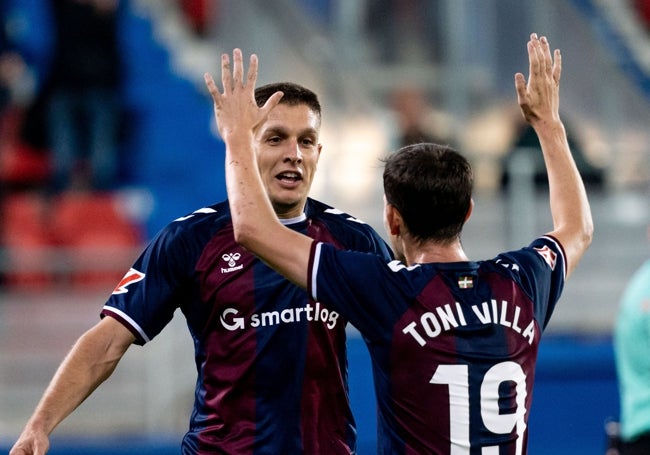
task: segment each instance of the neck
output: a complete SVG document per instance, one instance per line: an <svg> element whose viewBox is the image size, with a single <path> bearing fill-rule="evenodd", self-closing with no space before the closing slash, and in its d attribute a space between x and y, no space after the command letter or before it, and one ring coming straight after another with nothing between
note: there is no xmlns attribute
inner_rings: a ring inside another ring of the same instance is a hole
<svg viewBox="0 0 650 455"><path fill-rule="evenodd" d="M462 247L459 239L451 243L430 242L405 245L404 250L404 254L407 265L420 264L436 262L464 262L469 260Z"/></svg>

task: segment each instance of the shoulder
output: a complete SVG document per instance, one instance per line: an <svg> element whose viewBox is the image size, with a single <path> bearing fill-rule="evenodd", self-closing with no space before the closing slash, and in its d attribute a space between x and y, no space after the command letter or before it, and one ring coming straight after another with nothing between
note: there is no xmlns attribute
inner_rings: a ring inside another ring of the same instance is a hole
<svg viewBox="0 0 650 455"><path fill-rule="evenodd" d="M156 238L174 238L188 236L193 237L205 235L212 235L224 226L231 224L231 219L229 206L227 201L223 201L212 205L202 207L175 219L168 224L157 234Z"/></svg>
<svg viewBox="0 0 650 455"><path fill-rule="evenodd" d="M309 198L307 201L306 209L307 217L312 220L321 222L362 233L378 235L373 228L362 220L355 217L345 212L319 201Z"/></svg>
<svg viewBox="0 0 650 455"><path fill-rule="evenodd" d="M312 199L308 199L306 207L306 214L312 226L323 226L332 238L326 236L318 237L319 240L328 241L332 241L345 248L365 252L370 251L381 254L386 257L393 257L388 246L381 236L377 233L373 227L361 220L345 212L319 201Z"/></svg>
<svg viewBox="0 0 650 455"><path fill-rule="evenodd" d="M528 246L519 250L512 251L501 253L497 257L490 261L483 261L486 263L493 263L497 264L502 268L508 268L509 264L527 265L530 267L539 267L546 268L552 271L558 269L563 272L565 267L565 256L563 248L559 242L553 237L545 235L536 239Z"/></svg>

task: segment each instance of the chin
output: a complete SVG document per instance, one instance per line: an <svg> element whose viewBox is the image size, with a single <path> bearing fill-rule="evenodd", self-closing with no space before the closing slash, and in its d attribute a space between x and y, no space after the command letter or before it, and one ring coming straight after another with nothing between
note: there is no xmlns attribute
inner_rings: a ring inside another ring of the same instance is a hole
<svg viewBox="0 0 650 455"><path fill-rule="evenodd" d="M284 214L296 211L303 211L304 201L302 200L297 200L293 199L289 200L275 199L271 202L274 210L277 214Z"/></svg>
<svg viewBox="0 0 650 455"><path fill-rule="evenodd" d="M307 194L302 191L289 190L285 190L270 196L274 205L282 206L287 207L291 207L301 205L305 202L307 198Z"/></svg>

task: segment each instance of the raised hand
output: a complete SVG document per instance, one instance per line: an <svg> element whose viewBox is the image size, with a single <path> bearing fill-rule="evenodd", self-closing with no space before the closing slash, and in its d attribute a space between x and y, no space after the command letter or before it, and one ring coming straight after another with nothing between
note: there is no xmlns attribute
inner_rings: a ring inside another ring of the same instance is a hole
<svg viewBox="0 0 650 455"><path fill-rule="evenodd" d="M219 132L224 141L230 135L237 132L250 132L265 119L269 112L279 101L282 96L282 92L277 92L268 99L264 106L258 107L255 100L254 94L258 73L258 57L254 54L250 55L249 68L246 77L244 77L244 67L241 49L233 49L233 69L231 70L229 54L223 54L221 58L223 93L220 93L211 75L207 73L203 76L207 87L213 99L215 115Z"/></svg>
<svg viewBox="0 0 650 455"><path fill-rule="evenodd" d="M515 84L520 108L525 119L534 126L538 121L554 121L559 120L559 86L562 64L560 51L556 48L552 57L547 37L538 38L537 34L533 33L527 45L529 57L529 77L527 83L523 73L515 73Z"/></svg>

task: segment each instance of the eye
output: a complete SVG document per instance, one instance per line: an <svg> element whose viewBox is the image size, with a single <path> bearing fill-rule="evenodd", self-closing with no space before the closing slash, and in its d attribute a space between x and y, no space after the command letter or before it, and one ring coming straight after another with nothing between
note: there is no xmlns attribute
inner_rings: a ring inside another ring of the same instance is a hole
<svg viewBox="0 0 650 455"><path fill-rule="evenodd" d="M303 146L311 147L312 146L315 144L315 139L311 138L303 138L301 142Z"/></svg>
<svg viewBox="0 0 650 455"><path fill-rule="evenodd" d="M282 138L279 136L272 136L267 139L267 143L268 142L272 144L277 144L281 142Z"/></svg>

